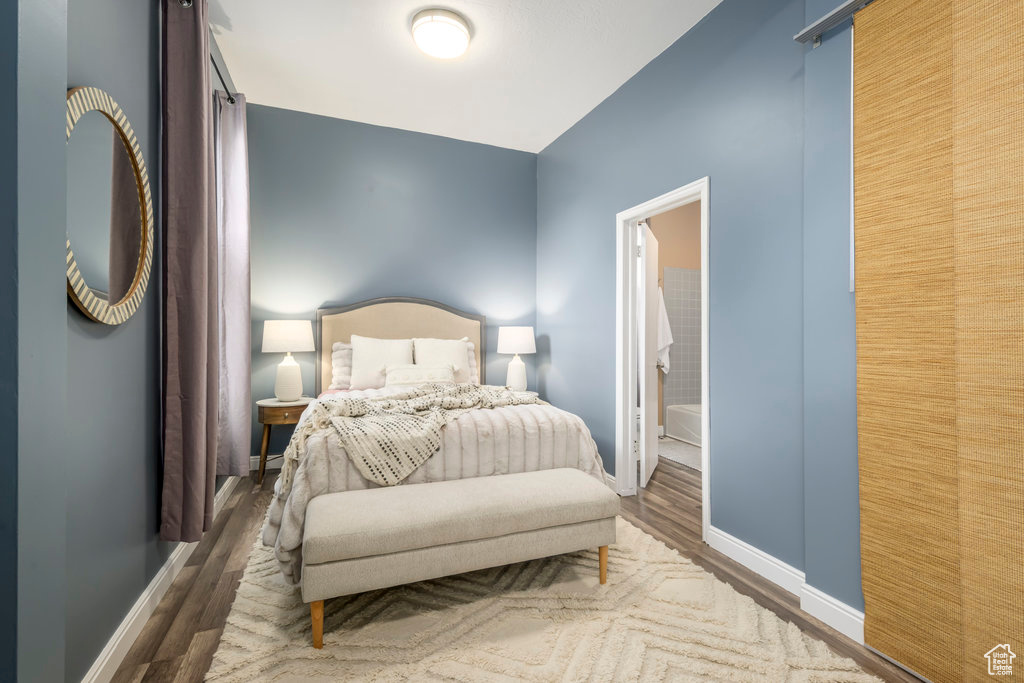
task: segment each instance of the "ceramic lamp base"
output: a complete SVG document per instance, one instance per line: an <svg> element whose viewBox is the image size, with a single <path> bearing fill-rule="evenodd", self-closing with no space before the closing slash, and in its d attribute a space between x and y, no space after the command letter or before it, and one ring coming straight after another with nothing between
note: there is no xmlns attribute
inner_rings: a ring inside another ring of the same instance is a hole
<svg viewBox="0 0 1024 683"><path fill-rule="evenodd" d="M303 389L302 385L301 368L289 352L277 368L275 387L275 395L278 400L284 402L296 401L301 398Z"/></svg>
<svg viewBox="0 0 1024 683"><path fill-rule="evenodd" d="M506 386L513 391L525 391L527 387L526 368L525 364L520 358L517 353L509 363L507 373Z"/></svg>

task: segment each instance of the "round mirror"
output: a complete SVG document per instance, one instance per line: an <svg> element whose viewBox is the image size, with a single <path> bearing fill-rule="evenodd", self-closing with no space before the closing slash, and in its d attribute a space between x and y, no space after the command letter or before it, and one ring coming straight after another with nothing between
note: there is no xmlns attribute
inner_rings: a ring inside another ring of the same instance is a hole
<svg viewBox="0 0 1024 683"><path fill-rule="evenodd" d="M111 325L123 323L136 311L147 287L153 253L153 215L151 194L144 162L131 126L115 101L101 89L88 87L68 91L66 116L67 150L67 284L69 296L83 313L93 320Z"/></svg>

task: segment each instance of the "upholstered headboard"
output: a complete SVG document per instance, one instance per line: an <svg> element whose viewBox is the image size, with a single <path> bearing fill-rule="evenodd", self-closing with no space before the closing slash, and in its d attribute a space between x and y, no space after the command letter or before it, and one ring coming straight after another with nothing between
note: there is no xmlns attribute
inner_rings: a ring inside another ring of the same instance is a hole
<svg viewBox="0 0 1024 683"><path fill-rule="evenodd" d="M474 343L480 384L485 383L485 365L486 321L484 316L468 313L431 300L407 297L385 297L342 306L317 309L316 391L317 395L330 385L332 376L331 354L334 342L349 342L352 334L387 339L429 338L456 339L467 337Z"/></svg>

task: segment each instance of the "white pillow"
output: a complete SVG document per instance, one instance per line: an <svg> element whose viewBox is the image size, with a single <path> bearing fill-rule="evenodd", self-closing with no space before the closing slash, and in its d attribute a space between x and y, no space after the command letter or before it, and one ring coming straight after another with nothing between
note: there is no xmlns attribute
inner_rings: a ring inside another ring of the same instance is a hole
<svg viewBox="0 0 1024 683"><path fill-rule="evenodd" d="M352 364L352 345L341 342L335 342L332 347L332 380L328 390L345 390L349 389L351 384Z"/></svg>
<svg viewBox="0 0 1024 683"><path fill-rule="evenodd" d="M453 367L455 383L470 383L470 372L467 349L469 342L468 338L457 340L431 339L413 338L415 365L438 366L449 365Z"/></svg>
<svg viewBox="0 0 1024 683"><path fill-rule="evenodd" d="M469 383L476 385L480 384L478 366L475 351L475 344L467 339L466 346L467 346L468 358L467 358L469 370Z"/></svg>
<svg viewBox="0 0 1024 683"><path fill-rule="evenodd" d="M450 365L436 366L417 365L406 365L388 366L386 372L386 386L397 386L418 385L428 383L455 384L453 370Z"/></svg>
<svg viewBox="0 0 1024 683"><path fill-rule="evenodd" d="M351 389L383 388L386 380L385 371L388 366L413 364L413 343L411 339L397 340L371 338L351 335L352 361Z"/></svg>

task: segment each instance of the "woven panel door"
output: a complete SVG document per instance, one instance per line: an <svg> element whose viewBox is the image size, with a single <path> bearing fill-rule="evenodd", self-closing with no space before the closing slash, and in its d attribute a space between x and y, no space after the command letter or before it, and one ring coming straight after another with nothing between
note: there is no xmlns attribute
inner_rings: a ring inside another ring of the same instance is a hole
<svg viewBox="0 0 1024 683"><path fill-rule="evenodd" d="M935 682L988 679L986 652L1003 643L1024 655L1024 277L1024 0L877 0L856 16L854 57L854 140L857 283L858 409L865 642Z"/></svg>
<svg viewBox="0 0 1024 683"><path fill-rule="evenodd" d="M1024 679L1024 0L955 0L954 5L954 194L956 298L956 376L961 568L965 681L991 680L985 654L999 645L1008 645L1017 657L1012 676L998 676L996 680Z"/></svg>
<svg viewBox="0 0 1024 683"><path fill-rule="evenodd" d="M954 290L952 5L948 0L878 0L857 14L854 41L854 150L858 430L862 541L862 579L865 598L865 642L934 681L958 681L961 643L958 488L955 418L955 295Z"/></svg>

